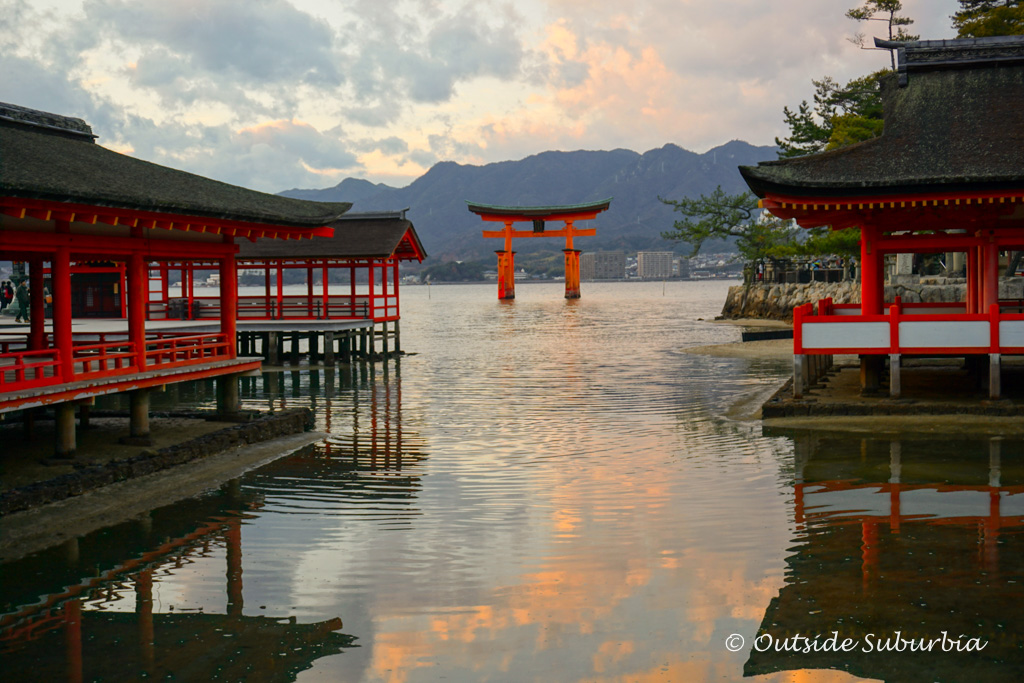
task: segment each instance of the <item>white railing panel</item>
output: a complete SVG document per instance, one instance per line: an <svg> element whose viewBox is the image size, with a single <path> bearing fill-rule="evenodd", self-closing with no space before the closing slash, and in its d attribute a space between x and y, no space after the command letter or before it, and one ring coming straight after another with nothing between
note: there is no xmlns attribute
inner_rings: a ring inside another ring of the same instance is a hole
<svg viewBox="0 0 1024 683"><path fill-rule="evenodd" d="M889 324L885 322L830 322L826 323L804 322L802 326L802 345L805 350L814 349L841 348L862 348L869 349L886 348L890 347L889 330Z"/></svg>
<svg viewBox="0 0 1024 683"><path fill-rule="evenodd" d="M899 324L899 342L901 348L973 348L986 348L990 346L989 329L989 321L919 321L901 320Z"/></svg>
<svg viewBox="0 0 1024 683"><path fill-rule="evenodd" d="M999 324L1000 347L1024 347L1024 320L1002 320Z"/></svg>

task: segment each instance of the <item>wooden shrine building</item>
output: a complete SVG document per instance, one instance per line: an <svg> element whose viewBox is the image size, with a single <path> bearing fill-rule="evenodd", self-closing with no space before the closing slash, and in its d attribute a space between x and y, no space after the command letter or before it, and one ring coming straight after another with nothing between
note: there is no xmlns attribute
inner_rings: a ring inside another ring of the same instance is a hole
<svg viewBox="0 0 1024 683"><path fill-rule="evenodd" d="M304 337L311 358L317 357L321 339L325 362L333 362L336 352L346 359L357 353L376 354L376 339L380 338L383 355L400 350L400 330L399 264L404 261L422 261L427 255L412 223L406 218L405 211L345 214L329 224L334 234L316 236L308 240L260 240L241 242L236 260L239 271L258 278L263 292L241 294L237 299L237 315L242 353L254 353L261 342L260 354L274 365L283 354L286 335L291 341L296 354L299 340ZM211 270L210 262L195 260L155 264L149 303L150 319L207 320L220 317L220 297L213 288L197 288L197 273ZM305 292L285 292L286 274L297 272L304 278ZM170 294L170 274L178 270L181 284L177 297Z"/></svg>
<svg viewBox="0 0 1024 683"><path fill-rule="evenodd" d="M798 307L794 312L794 395L802 395L809 362L836 353L861 354L862 387L869 391L878 387L886 355L890 365L890 394L900 396L900 368L902 356L962 356L989 363L989 390L992 397L1000 396L1000 355L1024 353L1024 316L998 299L999 252L1024 248L1024 36L894 43L875 41L879 47L898 50L899 70L883 79L884 134L874 139L832 151L740 168L742 175L767 211L805 227L831 226L834 230L860 228L861 303L841 306L827 300ZM955 303L913 304L885 300L883 258L888 254L965 253L967 298Z"/></svg>
<svg viewBox="0 0 1024 683"><path fill-rule="evenodd" d="M590 220L609 208L611 198L596 202L574 205L524 207L496 206L467 202L470 211L477 214L486 222L499 222L504 224L504 229L495 231L483 230L483 237L504 239L503 249L496 251L498 258L498 300L510 300L515 298L515 253L512 249L512 238L547 237L565 237L565 299L580 299L580 250L574 248L574 237L596 235L596 229L579 229L575 227L575 221ZM532 230L514 230L513 225L517 222L532 222ZM562 229L547 230L547 222L564 222Z"/></svg>
<svg viewBox="0 0 1024 683"><path fill-rule="evenodd" d="M260 359L237 356L237 309L236 240L275 239L302 240L333 234L329 226L350 208L349 204L312 202L260 193L139 160L100 147L85 121L4 104L0 106L0 259L27 262L31 289L30 325L0 324L0 414L53 405L57 419L57 455L68 456L75 451L74 409L103 394L132 392L132 436L143 440L148 434L148 390L171 383L221 377L223 411L237 408L237 376L259 370ZM168 262L185 263L200 260L214 265L223 284L215 328L208 330L163 326L157 321L147 323L148 264ZM99 261L125 270L125 319L104 321L105 337L72 316L72 270ZM44 272L47 263L53 300L52 320L44 320Z"/></svg>

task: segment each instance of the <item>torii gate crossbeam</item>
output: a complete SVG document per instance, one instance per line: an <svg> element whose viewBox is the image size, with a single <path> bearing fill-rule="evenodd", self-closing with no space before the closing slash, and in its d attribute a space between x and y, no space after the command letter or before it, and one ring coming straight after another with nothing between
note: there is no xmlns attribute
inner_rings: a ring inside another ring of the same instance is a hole
<svg viewBox="0 0 1024 683"><path fill-rule="evenodd" d="M495 206L467 202L470 211L479 215L483 221L504 223L504 228L500 230L483 230L484 238L499 238L504 240L504 249L496 251L498 258L498 299L503 300L515 298L515 271L512 238L543 237L565 237L565 298L570 299L580 298L579 250L574 248L574 236L595 236L596 228L579 229L574 226L576 221L591 220L609 207L611 198L597 202L575 205L524 207ZM513 225L517 222L532 222L533 230L514 230ZM546 231L546 223L556 221L564 222L564 228Z"/></svg>

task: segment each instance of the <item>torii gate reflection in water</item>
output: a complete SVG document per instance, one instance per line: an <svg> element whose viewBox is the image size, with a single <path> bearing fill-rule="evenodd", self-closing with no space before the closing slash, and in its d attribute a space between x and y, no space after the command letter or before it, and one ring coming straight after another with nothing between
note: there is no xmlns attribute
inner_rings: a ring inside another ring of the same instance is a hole
<svg viewBox="0 0 1024 683"><path fill-rule="evenodd" d="M495 252L498 256L498 299L503 300L515 298L515 277L514 254L511 247L513 237L565 237L565 299L580 299L579 250L574 248L573 238L577 236L594 236L597 229L575 229L575 221L594 219L601 212L609 208L611 197L604 200L587 204L552 206L524 207L494 206L467 202L470 211L477 214L485 221L504 223L504 229L492 231L483 230L483 238L504 238L504 249ZM533 222L533 231L512 229L515 222ZM548 221L564 221L564 228L556 230L545 230Z"/></svg>

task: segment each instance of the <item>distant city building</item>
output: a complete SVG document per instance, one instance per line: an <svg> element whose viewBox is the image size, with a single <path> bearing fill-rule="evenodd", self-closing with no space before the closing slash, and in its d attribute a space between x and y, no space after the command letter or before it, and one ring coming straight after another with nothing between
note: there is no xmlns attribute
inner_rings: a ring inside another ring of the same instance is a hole
<svg viewBox="0 0 1024 683"><path fill-rule="evenodd" d="M595 252L583 253L580 258L580 275L582 280L624 279L626 275L626 257L623 251L616 251L612 252Z"/></svg>
<svg viewBox="0 0 1024 683"><path fill-rule="evenodd" d="M638 252L637 256L638 268L638 277L641 279L666 279L673 277L673 266L674 254L671 252Z"/></svg>

